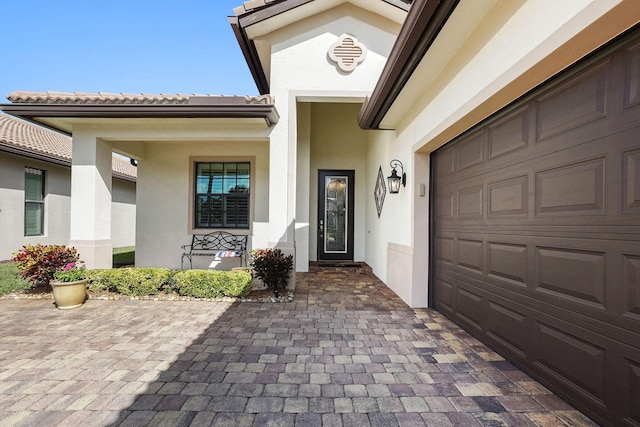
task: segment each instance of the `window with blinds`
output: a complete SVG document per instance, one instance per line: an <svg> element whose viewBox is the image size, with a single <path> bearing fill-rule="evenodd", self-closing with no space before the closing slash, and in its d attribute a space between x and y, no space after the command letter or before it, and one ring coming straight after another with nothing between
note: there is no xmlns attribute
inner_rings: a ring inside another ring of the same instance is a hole
<svg viewBox="0 0 640 427"><path fill-rule="evenodd" d="M25 236L36 236L43 235L44 223L44 185L45 173L41 170L27 167L25 170L25 189L24 193L25 197L24 230Z"/></svg>
<svg viewBox="0 0 640 427"><path fill-rule="evenodd" d="M251 168L249 162L197 162L195 169L196 173L195 180L195 195L194 222L195 228L215 228L248 229L250 222L250 172Z"/></svg>

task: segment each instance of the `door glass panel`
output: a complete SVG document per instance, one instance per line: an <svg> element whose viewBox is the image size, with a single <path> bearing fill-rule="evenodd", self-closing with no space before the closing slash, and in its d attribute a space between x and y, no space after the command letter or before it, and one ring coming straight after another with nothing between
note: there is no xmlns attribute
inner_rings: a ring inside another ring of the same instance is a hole
<svg viewBox="0 0 640 427"><path fill-rule="evenodd" d="M347 249L347 229L348 207L347 205L348 177L344 176L326 176L325 181L325 224L324 243L325 253L346 253Z"/></svg>

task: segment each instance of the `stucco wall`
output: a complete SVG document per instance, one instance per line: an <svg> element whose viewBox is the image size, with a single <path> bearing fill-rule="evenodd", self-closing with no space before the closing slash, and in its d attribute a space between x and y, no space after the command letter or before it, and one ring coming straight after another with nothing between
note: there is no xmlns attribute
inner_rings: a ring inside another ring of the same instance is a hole
<svg viewBox="0 0 640 427"><path fill-rule="evenodd" d="M71 168L4 153L0 153L0 260L10 259L12 254L27 244L50 244L69 245L70 223ZM45 171L45 214L44 235L24 237L24 171L25 167L31 167ZM116 179L113 179L113 185L114 241L119 243L113 247L135 245L135 239L131 224L135 224L135 184Z"/></svg>
<svg viewBox="0 0 640 427"><path fill-rule="evenodd" d="M579 0L568 2L557 2L553 0L498 2L492 1L462 2L458 7L383 121L382 126L395 129L398 135L390 141L378 133L373 133L370 147L379 146L369 151L369 170L378 162L383 163L383 172L388 173L383 161L398 157L405 165L408 176L407 188L396 195L388 195L379 226L374 226L375 235L368 244L375 272L411 306L423 306L426 302L428 250L429 212L429 153L558 72L626 28L638 13L629 13L630 2L626 2L627 9L617 6L624 2L616 0ZM425 185L425 196L420 196L420 184ZM400 261L404 268L390 268L389 265L397 266ZM393 220L386 216L393 211ZM406 264L404 256L412 261ZM384 264L389 270L383 272Z"/></svg>
<svg viewBox="0 0 640 427"><path fill-rule="evenodd" d="M278 245L292 252L295 238L296 268L300 272L308 269L308 259L316 259L316 240L317 190L315 186L318 168L356 169L356 197L373 192L366 187L365 152L361 147L352 153L362 137L356 136L354 145L345 150L346 145L337 143L340 139L331 134L332 120L338 118L330 107L322 107L322 103L347 102L359 102L373 90L400 28L398 24L350 4L345 4L262 37L272 45L270 88L281 118L271 133L270 155L272 160L270 175L271 183L288 181L286 189L272 187L270 195L270 243ZM351 73L342 72L329 60L327 52L344 32L354 36L367 47L367 58ZM355 257L359 260L365 259L364 236L366 232L364 199L356 201L356 218ZM349 128L348 132L353 136L357 131L357 107L350 108L349 121L340 126ZM295 109L299 102L311 102L313 112ZM322 142L308 144L309 132L316 133L309 138ZM315 157L317 163L311 167L308 156ZM291 225L295 223L297 232L294 239ZM320 144L326 144L326 148L320 153ZM320 118L321 114L328 114L327 118ZM296 112L302 115L299 122ZM299 174L297 167L304 168ZM299 130L298 125L306 128Z"/></svg>
<svg viewBox="0 0 640 427"><path fill-rule="evenodd" d="M318 199L318 171L322 169L355 170L354 233L354 261L365 261L366 210L365 206L366 200L371 199L371 192L367 181L366 164L366 133L357 126L357 117L361 104L312 103L311 108L311 133L309 189L309 196L308 200L310 224L309 231L309 259L313 261L317 260Z"/></svg>
<svg viewBox="0 0 640 427"><path fill-rule="evenodd" d="M135 246L136 204L136 184L125 180L113 179L112 196L112 244L114 248L130 246Z"/></svg>
<svg viewBox="0 0 640 427"><path fill-rule="evenodd" d="M189 225L190 212L189 207L191 200L189 196L193 177L190 173L190 165L197 159L201 161L209 160L230 161L251 158L253 175L251 192L253 209L252 226L250 231L238 230L237 234L250 233L249 248L266 247L268 240L269 203L269 143L265 141L253 142L217 142L195 142L147 144L146 157L140 160L138 166L137 194L136 249L136 266L142 267L146 266L180 268L181 245L189 244L191 240ZM194 257L193 268L207 268L213 262L213 257ZM213 267L224 269L239 265L238 258L230 258Z"/></svg>
<svg viewBox="0 0 640 427"><path fill-rule="evenodd" d="M26 244L62 244L67 245L69 241L70 187L70 168L58 166L9 154L0 153L0 260L10 259L13 253ZM44 236L24 237L24 201L25 167L31 167L45 171L45 211Z"/></svg>

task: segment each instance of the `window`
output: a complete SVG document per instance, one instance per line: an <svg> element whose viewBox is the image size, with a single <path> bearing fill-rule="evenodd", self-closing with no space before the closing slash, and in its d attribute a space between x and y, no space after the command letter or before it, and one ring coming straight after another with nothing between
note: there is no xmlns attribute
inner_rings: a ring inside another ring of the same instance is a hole
<svg viewBox="0 0 640 427"><path fill-rule="evenodd" d="M44 171L27 167L25 170L25 205L24 232L25 236L36 236L43 235L44 215L44 180L45 176Z"/></svg>
<svg viewBox="0 0 640 427"><path fill-rule="evenodd" d="M250 218L250 174L251 166L249 162L196 162L194 224L196 228L215 228L248 229Z"/></svg>

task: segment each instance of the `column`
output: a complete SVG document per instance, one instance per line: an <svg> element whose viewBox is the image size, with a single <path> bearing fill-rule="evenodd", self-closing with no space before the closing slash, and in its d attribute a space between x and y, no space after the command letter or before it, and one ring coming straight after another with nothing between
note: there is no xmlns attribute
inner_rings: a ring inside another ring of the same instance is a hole
<svg viewBox="0 0 640 427"><path fill-rule="evenodd" d="M112 268L111 217L112 187L112 148L111 143L100 140L94 133L74 129L73 136L71 192L71 214L70 237L69 245L75 247L88 268Z"/></svg>

